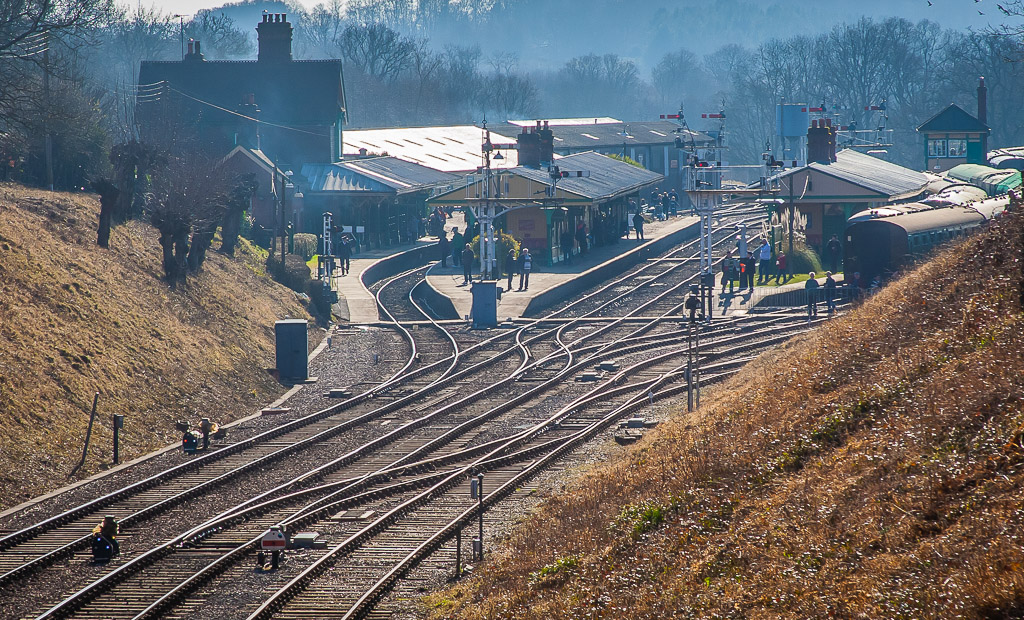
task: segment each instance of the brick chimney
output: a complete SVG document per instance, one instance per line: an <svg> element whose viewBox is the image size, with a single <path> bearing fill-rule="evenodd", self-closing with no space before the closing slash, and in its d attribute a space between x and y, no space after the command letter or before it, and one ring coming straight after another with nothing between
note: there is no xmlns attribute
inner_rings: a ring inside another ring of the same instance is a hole
<svg viewBox="0 0 1024 620"><path fill-rule="evenodd" d="M518 159L518 165L536 169L540 167L541 155L541 138L537 131L540 127L539 120L536 128L532 128L528 131L526 127L523 127L522 131L517 137Z"/></svg>
<svg viewBox="0 0 1024 620"><path fill-rule="evenodd" d="M542 129L538 130L539 164L540 167L551 166L553 159L553 133L549 126L548 121L544 121Z"/></svg>
<svg viewBox="0 0 1024 620"><path fill-rule="evenodd" d="M245 117L237 117L237 123L235 135L235 144L251 149L260 149L260 140L258 122L260 110L255 101L255 96L252 92L242 95L242 99L235 111Z"/></svg>
<svg viewBox="0 0 1024 620"><path fill-rule="evenodd" d="M276 14L264 13L262 22L257 25L258 41L258 62L286 62L292 60L292 26L287 20L287 14Z"/></svg>
<svg viewBox="0 0 1024 620"><path fill-rule="evenodd" d="M979 80L979 85L977 89L978 120L987 126L987 89L983 75ZM983 133L982 136L982 151L983 157L987 159L988 148L987 145L988 135Z"/></svg>
<svg viewBox="0 0 1024 620"><path fill-rule="evenodd" d="M189 39L187 49L187 53L184 59L187 62L201 62L206 60L201 52L201 45L199 40Z"/></svg>
<svg viewBox="0 0 1024 620"><path fill-rule="evenodd" d="M835 149L836 145L835 134L831 125L831 119L823 119L819 121L813 119L807 135L807 161L828 164L836 161Z"/></svg>

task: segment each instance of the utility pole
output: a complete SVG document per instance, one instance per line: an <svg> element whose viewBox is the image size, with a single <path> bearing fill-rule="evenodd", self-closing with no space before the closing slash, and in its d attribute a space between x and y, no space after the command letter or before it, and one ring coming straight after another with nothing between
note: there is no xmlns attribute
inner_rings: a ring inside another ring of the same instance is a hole
<svg viewBox="0 0 1024 620"><path fill-rule="evenodd" d="M54 190L53 156L52 153L52 136L50 132L50 112L51 108L50 83L49 50L49 34L44 34L43 66L44 72L43 76L44 106L45 155L47 186L50 191Z"/></svg>

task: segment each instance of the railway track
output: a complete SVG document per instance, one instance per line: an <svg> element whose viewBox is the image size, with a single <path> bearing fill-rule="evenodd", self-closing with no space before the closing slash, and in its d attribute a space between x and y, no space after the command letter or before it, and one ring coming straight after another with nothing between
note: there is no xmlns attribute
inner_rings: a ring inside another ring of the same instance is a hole
<svg viewBox="0 0 1024 620"><path fill-rule="evenodd" d="M376 402L391 398L391 411L416 408L421 415L393 421L392 430L292 480L238 504L175 538L174 544L156 547L117 567L40 617L155 617L164 613L187 618L188 595L216 574L237 572L240 560L253 546L253 531L263 532L267 523L284 522L299 524L325 510L359 511L357 501L381 501L384 486L409 494L429 484L432 490L442 475L454 476L470 467L472 471L497 458L486 451L508 452L514 447L498 443L518 437L526 420L535 419L527 403L596 360L633 355L676 346L684 337L663 318L679 311L679 298L672 298L693 276L693 265L679 255L684 249L644 264L640 268L540 320L486 339L450 333L434 323L423 329L410 329L403 324L427 318L410 294L422 277L422 269L403 273L375 287L382 314L392 320L411 348L410 362L388 382L368 391ZM630 305L633 317L650 316L650 321L638 324L613 320L588 330L585 318L617 305ZM463 396L440 393L457 382L459 386L485 372L502 378L483 382L475 392ZM121 598L138 602L131 610L112 593L138 580L147 594L137 592ZM459 498L437 508L432 523L460 511ZM173 568L162 569L166 574L133 573L128 569L170 565L161 558L175 556ZM595 424L581 419L557 422L558 431ZM525 465L504 459L511 481ZM408 544L380 543L380 547L407 550ZM545 327L544 319L569 319L558 325ZM231 525L244 515L249 528ZM99 513L82 519L91 525L98 521ZM628 291L618 290L631 280L636 284ZM378 415L390 405L371 410ZM509 424L512 411L519 424ZM423 517L416 517L407 523L420 523ZM359 520L344 520L349 528ZM552 446L550 435L541 444ZM411 529L428 531L418 524ZM221 549L235 545L227 554Z"/></svg>

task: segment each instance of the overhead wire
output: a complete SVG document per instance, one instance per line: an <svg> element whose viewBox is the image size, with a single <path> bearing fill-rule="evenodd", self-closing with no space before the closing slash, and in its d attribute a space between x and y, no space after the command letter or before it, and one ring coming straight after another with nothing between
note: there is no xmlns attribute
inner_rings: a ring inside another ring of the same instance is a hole
<svg viewBox="0 0 1024 620"><path fill-rule="evenodd" d="M199 103L219 110L224 112L256 123L262 125L283 129L314 136L321 137L326 137L328 134L306 130L261 120L218 105L208 101L203 100L178 89L172 86L168 86L168 89Z"/></svg>

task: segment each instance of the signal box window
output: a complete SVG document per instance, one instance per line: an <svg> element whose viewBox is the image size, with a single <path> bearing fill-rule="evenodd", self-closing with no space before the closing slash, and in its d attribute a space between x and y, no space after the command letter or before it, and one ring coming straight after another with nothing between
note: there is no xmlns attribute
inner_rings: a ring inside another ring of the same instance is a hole
<svg viewBox="0 0 1024 620"><path fill-rule="evenodd" d="M947 157L947 141L944 139L939 139L935 140L928 140L927 147L928 153L928 157Z"/></svg>
<svg viewBox="0 0 1024 620"><path fill-rule="evenodd" d="M966 155L967 147L967 139L949 139L947 142L947 157L963 157Z"/></svg>

